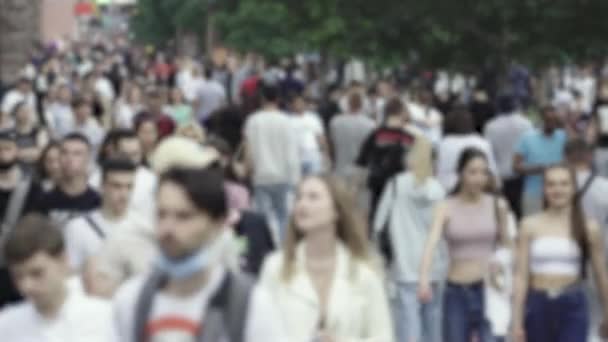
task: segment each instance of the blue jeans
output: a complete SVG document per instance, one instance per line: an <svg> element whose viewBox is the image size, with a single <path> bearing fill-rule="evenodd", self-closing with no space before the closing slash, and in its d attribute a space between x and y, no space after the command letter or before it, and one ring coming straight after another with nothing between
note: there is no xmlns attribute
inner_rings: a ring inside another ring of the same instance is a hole
<svg viewBox="0 0 608 342"><path fill-rule="evenodd" d="M396 294L392 301L397 341L402 342L441 342L441 288L437 285L432 285L433 293L432 302L425 304L420 303L417 295L418 283L396 283Z"/></svg>
<svg viewBox="0 0 608 342"><path fill-rule="evenodd" d="M443 333L445 342L470 342L473 336L478 336L477 342L491 342L495 341L492 335L489 323L486 319L484 313L484 290L482 282L469 285L454 284L448 281L444 295Z"/></svg>
<svg viewBox="0 0 608 342"><path fill-rule="evenodd" d="M552 296L545 291L529 290L526 305L526 311L525 326L527 341L576 342L586 342L588 337L590 320L588 306L585 293L582 285L577 285L567 289L558 295Z"/></svg>
<svg viewBox="0 0 608 342"><path fill-rule="evenodd" d="M272 219L275 218L278 225L278 235L281 241L284 239L284 232L286 231L288 222L288 195L291 188L289 184L274 184L270 185L254 185L254 202L257 210L263 214L264 214L268 222L273 222Z"/></svg>

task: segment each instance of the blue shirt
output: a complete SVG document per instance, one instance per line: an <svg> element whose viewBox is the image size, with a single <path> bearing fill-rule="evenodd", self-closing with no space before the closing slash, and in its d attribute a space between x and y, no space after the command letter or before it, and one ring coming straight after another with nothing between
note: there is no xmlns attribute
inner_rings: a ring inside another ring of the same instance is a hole
<svg viewBox="0 0 608 342"><path fill-rule="evenodd" d="M561 130L557 130L550 136L545 135L542 131L536 130L525 135L520 139L516 148L516 153L523 157L524 165L537 166L548 166L553 164L560 163L563 159L564 149L567 139L565 131ZM543 187L543 182L542 175L529 175L525 177L524 186L524 194L531 195L542 195Z"/></svg>

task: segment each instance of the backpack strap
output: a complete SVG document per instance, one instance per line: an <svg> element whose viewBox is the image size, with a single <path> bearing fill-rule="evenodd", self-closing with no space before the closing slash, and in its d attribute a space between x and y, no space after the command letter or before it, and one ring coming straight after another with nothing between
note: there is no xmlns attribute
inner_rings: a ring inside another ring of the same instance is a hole
<svg viewBox="0 0 608 342"><path fill-rule="evenodd" d="M203 308L204 326L198 338L198 342L219 342L220 337L227 336L230 342L244 342L244 333L250 298L254 285L254 281L246 275L227 272L220 287L210 302L209 308ZM148 339L146 327L153 306L153 300L156 293L167 281L167 277L160 272L155 272L147 279L139 296L135 312L134 341L144 342Z"/></svg>
<svg viewBox="0 0 608 342"><path fill-rule="evenodd" d="M152 308L154 296L157 291L166 282L167 277L159 271L155 271L146 281L140 293L136 306L133 336L133 341L140 342L144 342L148 339L146 327Z"/></svg>
<svg viewBox="0 0 608 342"><path fill-rule="evenodd" d="M91 215L88 214L84 216L85 221L89 224L89 226L93 229L100 239L104 240L106 237L106 235L101 228L98 223L94 220L93 219Z"/></svg>
<svg viewBox="0 0 608 342"><path fill-rule="evenodd" d="M217 342L221 336L228 336L230 342L244 342L244 333L249 304L251 295L254 285L253 279L246 275L237 273L228 272L225 276L220 288L211 300L209 308L205 317L205 321L204 328L200 337L199 342Z"/></svg>

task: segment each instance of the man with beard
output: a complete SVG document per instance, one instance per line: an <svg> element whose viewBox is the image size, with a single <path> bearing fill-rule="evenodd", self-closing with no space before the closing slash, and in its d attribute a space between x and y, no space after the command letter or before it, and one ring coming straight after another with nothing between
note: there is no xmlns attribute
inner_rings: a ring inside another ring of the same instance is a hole
<svg viewBox="0 0 608 342"><path fill-rule="evenodd" d="M222 176L217 171L209 170L174 168L164 173L160 180L156 198L158 206L156 236L161 253L156 263L157 271L150 277L133 279L123 286L114 298L116 333L119 342L152 341L241 341L245 342L262 341L272 342L285 341L279 323L280 319L269 294L259 287L254 286L247 277L227 267L223 259L226 252L223 241L228 211Z"/></svg>
<svg viewBox="0 0 608 342"><path fill-rule="evenodd" d="M38 199L42 191L37 183L33 183L29 175L25 174L17 164L17 160L18 148L16 142L16 134L12 131L2 131L0 134L0 217L1 221L0 230L0 245L1 247L7 235L21 217L27 213L35 210ZM4 263L0 261L0 308L8 303L18 301L20 298L10 278Z"/></svg>

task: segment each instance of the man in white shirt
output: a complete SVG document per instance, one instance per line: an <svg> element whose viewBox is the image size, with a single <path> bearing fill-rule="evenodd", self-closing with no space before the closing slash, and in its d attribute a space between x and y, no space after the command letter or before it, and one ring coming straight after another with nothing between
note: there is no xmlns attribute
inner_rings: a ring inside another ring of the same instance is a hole
<svg viewBox="0 0 608 342"><path fill-rule="evenodd" d="M228 269L222 261L226 246L222 239L228 212L222 175L212 170L174 168L165 173L161 179L157 196L158 208L156 233L160 254L156 263L158 271L146 278L140 277L131 280L122 287L114 298L115 310L115 325L117 342L159 341L245 341L285 342L279 316L268 293L263 288L255 286L241 274Z"/></svg>
<svg viewBox="0 0 608 342"><path fill-rule="evenodd" d="M500 96L498 106L499 115L488 122L484 129L484 135L486 139L491 145L497 164L499 175L503 183L503 190L507 199L509 200L511 208L515 211L518 218L521 215L520 202L522 187L522 178L515 174L513 167L513 162L515 154L515 147L519 141L527 132L532 131L533 127L531 121L517 110L515 100L509 96Z"/></svg>
<svg viewBox="0 0 608 342"><path fill-rule="evenodd" d="M83 99L76 99L72 106L74 117L73 123L69 132L72 133L76 132L85 136L88 140L93 148L94 154L98 151L105 136L105 132L96 119L92 117L92 108L90 103Z"/></svg>
<svg viewBox="0 0 608 342"><path fill-rule="evenodd" d="M134 225L138 224L128 205L133 187L135 175L135 165L128 160L110 159L103 164L101 193L102 201L101 208L69 221L64 231L67 253L71 267L75 272L80 272L85 262L102 248L104 242L112 236L128 229L134 229Z"/></svg>
<svg viewBox="0 0 608 342"><path fill-rule="evenodd" d="M418 129L419 129L426 138L430 140L433 145L437 145L441 140L443 128L443 116L433 105L433 99L431 91L423 90L420 95L417 102L408 102L407 105L410 116L411 123Z"/></svg>
<svg viewBox="0 0 608 342"><path fill-rule="evenodd" d="M68 285L68 267L61 232L44 217L39 215L31 215L24 218L9 236L4 253L4 259L8 265L14 280L20 292L27 300L23 303L9 307L0 312L0 332L3 341L20 342L81 342L99 342L116 341L113 337L111 305L106 302L88 297L79 289Z"/></svg>
<svg viewBox="0 0 608 342"><path fill-rule="evenodd" d="M281 111L278 106L279 93L277 87L265 85L262 90L264 101L264 107L249 117L245 125L246 158L252 172L252 177L254 188L254 200L256 208L266 215L269 222L275 217L279 227L276 231L279 237L283 236L288 220L288 195L291 189L299 180L301 172L300 167L300 157L298 149L298 135L288 115Z"/></svg>
<svg viewBox="0 0 608 342"><path fill-rule="evenodd" d="M36 98L32 90L32 81L25 77L23 77L18 80L16 87L6 93L2 99L2 103L0 107L0 111L6 114L11 114L16 104L24 101L35 113L36 109Z"/></svg>
<svg viewBox="0 0 608 342"><path fill-rule="evenodd" d="M327 141L325 135L325 129L318 114L310 112L306 108L306 101L301 94L293 96L291 101L292 113L291 119L294 125L294 128L299 135L299 148L302 165L302 175L318 174L323 171L324 163L327 159L325 153L327 145Z"/></svg>
<svg viewBox="0 0 608 342"><path fill-rule="evenodd" d="M197 98L196 99L193 107L197 109L197 117L200 122L204 122L216 111L226 105L227 95L223 85L212 78L212 71L208 68L205 72L206 80L198 86Z"/></svg>
<svg viewBox="0 0 608 342"><path fill-rule="evenodd" d="M45 114L48 126L48 128L53 139L60 139L69 133L73 126L74 118L71 103L72 98L71 91L67 84L63 84L58 87L58 99L48 105Z"/></svg>

